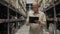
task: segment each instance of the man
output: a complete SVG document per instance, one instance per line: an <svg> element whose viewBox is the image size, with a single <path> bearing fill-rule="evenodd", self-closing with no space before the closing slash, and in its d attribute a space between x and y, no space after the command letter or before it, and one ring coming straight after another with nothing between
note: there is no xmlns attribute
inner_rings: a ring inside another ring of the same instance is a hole
<svg viewBox="0 0 60 34"><path fill-rule="evenodd" d="M46 22L45 24L46 21L46 17L44 13L38 10L38 6L39 7L37 2L33 2L32 6L33 10L29 11L28 14L26 23L30 26L30 29L29 34L43 34L43 27L45 27ZM36 23L29 23L29 16L35 17L39 17L39 20L35 20Z"/></svg>

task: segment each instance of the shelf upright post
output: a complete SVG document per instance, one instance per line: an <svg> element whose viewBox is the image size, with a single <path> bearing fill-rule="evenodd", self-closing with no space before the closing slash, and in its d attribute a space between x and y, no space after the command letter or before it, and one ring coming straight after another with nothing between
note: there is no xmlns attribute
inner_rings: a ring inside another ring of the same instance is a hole
<svg viewBox="0 0 60 34"><path fill-rule="evenodd" d="M54 1L53 0L53 4L54 16L54 23L55 29L54 30L54 34L58 34L56 32L56 27L57 19L56 14L56 10Z"/></svg>
<svg viewBox="0 0 60 34"><path fill-rule="evenodd" d="M8 18L7 19L9 20L9 3L8 6L7 10L8 16L7 15ZM9 29L9 21L8 22L8 30L7 34L10 34ZM10 2L10 0L7 1Z"/></svg>

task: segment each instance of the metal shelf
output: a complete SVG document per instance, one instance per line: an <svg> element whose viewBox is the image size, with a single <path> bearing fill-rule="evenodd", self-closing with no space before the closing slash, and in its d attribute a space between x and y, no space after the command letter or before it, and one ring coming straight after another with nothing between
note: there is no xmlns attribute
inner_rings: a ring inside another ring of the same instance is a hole
<svg viewBox="0 0 60 34"><path fill-rule="evenodd" d="M0 19L0 23L4 23L13 22L18 22L19 20L19 22L23 20L17 19Z"/></svg>
<svg viewBox="0 0 60 34"><path fill-rule="evenodd" d="M0 3L5 6L8 7L9 4L9 8L14 11L24 16L21 12L22 11L20 11L10 4L3 0L2 1L0 0Z"/></svg>
<svg viewBox="0 0 60 34"><path fill-rule="evenodd" d="M54 7L54 5L49 6L48 8L44 9L44 13L45 12L53 7ZM56 5L60 4L60 1L56 3L55 2L55 7Z"/></svg>

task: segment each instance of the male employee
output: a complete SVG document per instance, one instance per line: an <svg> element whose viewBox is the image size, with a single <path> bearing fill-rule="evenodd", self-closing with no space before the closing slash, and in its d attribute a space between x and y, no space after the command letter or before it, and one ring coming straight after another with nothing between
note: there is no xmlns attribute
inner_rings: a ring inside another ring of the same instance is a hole
<svg viewBox="0 0 60 34"><path fill-rule="evenodd" d="M41 30L45 27L46 23L46 17L44 13L38 10L39 4L38 6L38 2L33 2L32 5L33 10L29 11L28 14L27 18L26 23L29 24L30 27L29 34L43 34L43 30ZM36 23L29 23L29 19L30 15L32 17L39 17L39 20L35 20Z"/></svg>

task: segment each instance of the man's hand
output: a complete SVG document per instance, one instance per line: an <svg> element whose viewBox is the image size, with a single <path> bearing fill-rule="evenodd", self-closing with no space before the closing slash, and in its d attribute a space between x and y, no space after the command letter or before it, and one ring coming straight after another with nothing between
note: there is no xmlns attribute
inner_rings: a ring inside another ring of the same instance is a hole
<svg viewBox="0 0 60 34"><path fill-rule="evenodd" d="M35 20L36 23L40 24L42 23L38 20Z"/></svg>

